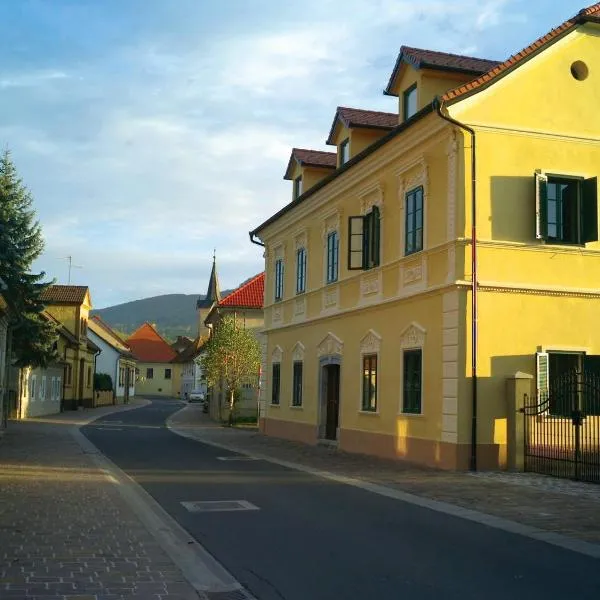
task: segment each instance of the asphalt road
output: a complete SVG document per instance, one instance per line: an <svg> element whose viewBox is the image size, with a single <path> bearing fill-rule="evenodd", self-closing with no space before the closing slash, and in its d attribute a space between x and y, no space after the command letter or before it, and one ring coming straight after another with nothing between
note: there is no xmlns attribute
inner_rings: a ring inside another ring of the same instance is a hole
<svg viewBox="0 0 600 600"><path fill-rule="evenodd" d="M179 402L155 401L152 405L132 411L110 415L82 429L85 435L107 456L146 489L182 526L260 600L333 600L405 598L412 600L466 599L481 600L528 599L600 599L600 561L550 545L523 537L262 461L222 461L219 457L238 455L175 435L164 426L167 417L182 406ZM181 502L246 500L260 510L191 513Z"/></svg>

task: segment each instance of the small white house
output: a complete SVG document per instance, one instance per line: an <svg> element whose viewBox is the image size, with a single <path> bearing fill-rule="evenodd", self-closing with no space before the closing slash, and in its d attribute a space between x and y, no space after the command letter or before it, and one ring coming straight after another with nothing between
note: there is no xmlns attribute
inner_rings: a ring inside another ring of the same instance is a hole
<svg viewBox="0 0 600 600"><path fill-rule="evenodd" d="M206 383L202 375L201 359L202 348L207 339L198 336L186 349L179 353L177 357L172 361L182 365L182 369L180 397L183 399L187 399L192 391L201 391L206 395Z"/></svg>
<svg viewBox="0 0 600 600"><path fill-rule="evenodd" d="M105 373L110 375L113 383L115 403L126 403L135 396L135 372L136 362L129 347L109 325L98 316L94 314L88 322L88 337L102 350L96 360L96 373Z"/></svg>

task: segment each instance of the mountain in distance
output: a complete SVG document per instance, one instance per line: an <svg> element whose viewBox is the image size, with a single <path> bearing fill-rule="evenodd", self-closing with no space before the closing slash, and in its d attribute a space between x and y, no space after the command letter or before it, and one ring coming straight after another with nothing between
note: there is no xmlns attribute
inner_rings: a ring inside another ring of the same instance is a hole
<svg viewBox="0 0 600 600"><path fill-rule="evenodd" d="M92 315L98 315L117 331L127 336L129 335L145 322L153 323L161 335L172 342L180 335L195 338L197 334L198 320L196 305L197 300L205 296L201 294L168 294L128 302L104 308L90 311ZM230 290L222 292L223 297L228 294Z"/></svg>

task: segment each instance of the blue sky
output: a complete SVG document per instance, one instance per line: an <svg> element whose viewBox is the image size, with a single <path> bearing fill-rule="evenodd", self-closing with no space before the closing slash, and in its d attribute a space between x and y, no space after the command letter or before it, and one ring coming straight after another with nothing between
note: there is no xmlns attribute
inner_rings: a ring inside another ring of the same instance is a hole
<svg viewBox="0 0 600 600"><path fill-rule="evenodd" d="M503 60L577 12L586 0L553 2L545 0L306 0L300 3L263 0L0 0L0 106L0 143L12 151L17 168L33 194L46 241L46 250L35 266L65 284L68 264L60 258L72 254L74 263L83 267L72 271L71 283L90 286L95 308L158 294L205 292L214 247L223 288L233 287L264 268L261 249L249 243L248 232L290 200L290 183L282 179L292 146L322 149L337 105L396 111L396 100L382 95L401 44Z"/></svg>

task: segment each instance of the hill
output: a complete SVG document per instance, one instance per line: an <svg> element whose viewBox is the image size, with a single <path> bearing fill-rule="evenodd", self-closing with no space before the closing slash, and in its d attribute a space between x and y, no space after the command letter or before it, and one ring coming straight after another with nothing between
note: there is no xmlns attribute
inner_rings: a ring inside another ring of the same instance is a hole
<svg viewBox="0 0 600 600"><path fill-rule="evenodd" d="M192 338L196 337L197 327L197 320L196 303L201 294L169 294L137 300L92 311L92 315L97 314L116 330L128 335L146 321L155 324L159 332L169 340L175 340L178 335L185 335ZM228 290L221 294L226 295Z"/></svg>

